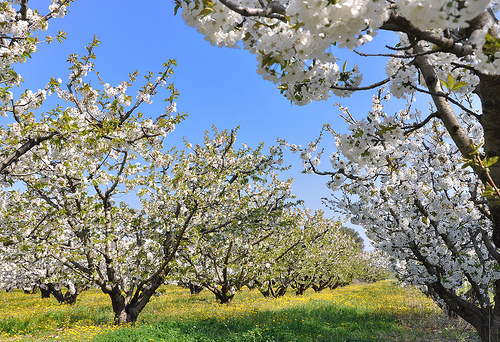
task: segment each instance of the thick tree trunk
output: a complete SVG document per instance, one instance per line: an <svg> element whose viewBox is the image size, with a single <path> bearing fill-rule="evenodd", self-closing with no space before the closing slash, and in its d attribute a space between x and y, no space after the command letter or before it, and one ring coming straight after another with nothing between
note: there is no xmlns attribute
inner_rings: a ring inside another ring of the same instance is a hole
<svg viewBox="0 0 500 342"><path fill-rule="evenodd" d="M114 286L111 292L108 293L111 299L112 303L112 307L115 315L114 322L115 325L119 325L130 324L134 325L140 312L136 305L127 304L126 299L123 295L119 287L120 286Z"/></svg>
<svg viewBox="0 0 500 342"><path fill-rule="evenodd" d="M315 284L312 285L313 290L316 292L320 292L327 288L331 287L333 278L333 276L328 279L329 280L323 281L319 281Z"/></svg>
<svg viewBox="0 0 500 342"><path fill-rule="evenodd" d="M299 284L295 287L296 293L296 295L304 295L306 291L309 287L308 285L304 284Z"/></svg>
<svg viewBox="0 0 500 342"><path fill-rule="evenodd" d="M481 100L482 108L481 124L484 132L484 147L485 157L489 158L494 157L500 157L500 75L486 75L480 74L480 83L477 92ZM488 316L483 318L481 327L476 327L480 336L483 341L500 341L500 280L495 281L495 296L494 298L495 306L489 311ZM498 196L494 196L488 199L488 205L493 226L493 242L498 250L500 247L500 202ZM496 187L500 187L500 161L488 167L491 179Z"/></svg>
<svg viewBox="0 0 500 342"><path fill-rule="evenodd" d="M479 324L476 325L472 324L476 330L482 342L500 342L500 316L496 315L491 311L491 315L486 315L482 317Z"/></svg>
<svg viewBox="0 0 500 342"><path fill-rule="evenodd" d="M285 295L287 291L288 288L285 286L280 286L276 292L274 293L276 293L275 297L278 298L276 297L281 297Z"/></svg>
<svg viewBox="0 0 500 342"><path fill-rule="evenodd" d="M500 75L485 75L479 74L480 83L477 92L481 100L482 109L481 122L484 133L484 150L486 158L496 157L500 157ZM494 297L495 306L483 318L480 326L476 327L482 341L500 341L500 301L500 280L495 281L495 299ZM497 195L487 198L490 212L490 216L493 226L493 242L498 250L500 247L500 202ZM496 188L500 188L500 161L488 167L491 180Z"/></svg>
<svg viewBox="0 0 500 342"><path fill-rule="evenodd" d="M265 298L269 298L271 294L269 288L265 290L263 289L259 289L259 290L261 293Z"/></svg>
<svg viewBox="0 0 500 342"><path fill-rule="evenodd" d="M480 85L478 88L478 94L481 100L482 108L481 124L484 132L484 149L486 157L500 157L500 76L496 75L492 76L486 75L480 75ZM487 199L493 225L493 241L498 249L500 246L500 203L497 197L492 197ZM489 167L489 174L497 187L500 187L500 161Z"/></svg>
<svg viewBox="0 0 500 342"><path fill-rule="evenodd" d="M234 298L234 294L226 293L225 293L221 291L220 292L214 293L216 297L217 300L222 304L230 304L233 298Z"/></svg>
<svg viewBox="0 0 500 342"><path fill-rule="evenodd" d="M103 292L109 295L112 303L112 307L115 315L114 324L119 325L129 324L134 325L139 315L159 287L163 284L164 276L156 274L147 285L136 289L134 295L125 296L120 286L115 284L112 288L105 284L102 288Z"/></svg>
<svg viewBox="0 0 500 342"><path fill-rule="evenodd" d="M43 285L40 285L41 298L46 299L46 298L50 298L51 291L50 290L45 284L41 284Z"/></svg>
<svg viewBox="0 0 500 342"><path fill-rule="evenodd" d="M341 286L342 286L344 285L340 282L335 282L331 284L330 283L329 289L333 290Z"/></svg>
<svg viewBox="0 0 500 342"><path fill-rule="evenodd" d="M205 287L215 295L217 301L222 304L230 304L232 300L234 297L235 293L232 293L227 287L223 286L219 288L216 286L211 286L205 283Z"/></svg>

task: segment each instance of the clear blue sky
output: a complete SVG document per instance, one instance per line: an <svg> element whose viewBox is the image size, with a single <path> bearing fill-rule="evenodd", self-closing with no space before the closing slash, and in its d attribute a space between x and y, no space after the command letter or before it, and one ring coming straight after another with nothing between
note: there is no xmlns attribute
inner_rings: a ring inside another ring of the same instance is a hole
<svg viewBox="0 0 500 342"><path fill-rule="evenodd" d="M43 87L50 77L67 79L67 56L71 53L83 54L85 46L96 34L103 44L95 50L97 57L96 66L105 82L116 85L127 77L128 73L137 69L143 74L148 70L160 71L163 62L169 59L177 59L178 66L172 79L180 93L177 109L188 113L188 119L178 126L175 132L167 137L166 146L181 145L182 136L193 142L200 141L204 133L213 124L220 130L241 126L237 141L254 147L261 141L268 147L275 144L278 137L293 143L305 145L317 137L323 123L330 123L339 132L344 132L347 126L339 116L338 109L332 104L339 102L348 106L356 117L362 118L370 108L373 91L357 94L349 99L333 99L300 107L293 105L278 93L273 83L264 80L256 72L257 62L254 56L243 50L212 47L197 31L185 25L180 15L173 16L174 1L155 0L144 2L125 0L80 0L69 6L69 12L65 18L52 20L48 33L53 34L63 28L69 35L62 44L40 45L33 58L18 69L26 80L25 87L35 89ZM327 197L330 193L325 185L327 178L314 175L301 175L301 161L298 156L287 152L285 162L294 166L284 177L294 177L294 192L308 207L325 209L321 202L321 197ZM384 59L365 59L357 63L365 63L363 70L370 70L370 74L365 76L364 84L384 79ZM148 111L163 112L165 104L158 96ZM350 63L360 58L347 51L336 55L341 58L347 57ZM328 156L321 165L328 169ZM383 37L380 44L388 44ZM336 216L327 210L329 216ZM333 151L328 149L326 156Z"/></svg>

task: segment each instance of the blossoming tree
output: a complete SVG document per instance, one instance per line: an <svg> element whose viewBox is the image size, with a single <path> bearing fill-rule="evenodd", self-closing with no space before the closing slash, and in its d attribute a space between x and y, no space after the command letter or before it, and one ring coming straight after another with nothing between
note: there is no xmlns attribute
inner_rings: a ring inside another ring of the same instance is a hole
<svg viewBox="0 0 500 342"><path fill-rule="evenodd" d="M164 161L163 139L184 117L175 110L176 89L167 81L176 62L171 60L164 64L164 70L157 75L150 73L145 76L145 84L136 91L136 96L130 95L130 89L136 83L137 73L130 74L129 79L116 86L112 86L102 80L94 66L95 55L93 50L99 43L96 38L87 48L87 52L84 56L73 55L69 56L70 72L68 84L63 87L61 81L52 79L47 86L62 102L49 112L39 114L41 121L30 120L20 122L36 131L57 131L57 138L40 141L12 165L6 179L18 185L2 195L2 236L8 238L2 242L7 248L5 258L18 264L36 260L31 269L25 268L26 272L41 273L40 277L49 287L53 279L77 280L96 285L110 296L117 323L133 322L161 282L155 277L145 277L143 286L134 293L134 283L127 281L128 260L143 249L133 248L138 213L127 203L118 203L117 198L144 184L140 174L153 170ZM153 97L161 87L167 88L166 111L147 118L137 110L143 105L151 103ZM163 272L166 265L152 265L146 272ZM124 287L131 285L126 288L128 297L122 295ZM41 272L34 267L41 266ZM131 314L125 314L126 308Z"/></svg>
<svg viewBox="0 0 500 342"><path fill-rule="evenodd" d="M15 70L15 65L26 61L37 49L37 45L41 43L50 43L55 40L60 41L65 38L65 31L60 31L55 37L49 36L42 38L35 34L39 31L45 31L48 27L49 20L53 18L63 18L66 12L66 7L73 1L69 0L52 0L47 14L40 14L41 9L32 8L28 7L28 0L4 1L0 7L0 14L2 19L0 46L0 115L6 117L10 115L16 120L9 129L3 127L1 131L0 168L0 174L4 175L12 172L12 167L20 158L34 147L45 141L58 138L60 130L56 128L48 129L48 126L43 124L44 119L40 120L40 125L35 124L39 118L35 117L32 110L39 108L50 92L50 88L41 89L35 92L27 90L19 98L15 99L11 88L20 86L23 79Z"/></svg>
<svg viewBox="0 0 500 342"><path fill-rule="evenodd" d="M392 255L395 267L408 282L432 289L436 299L443 302L476 328L483 341L500 341L500 306L495 304L499 297L500 241L500 163L496 163L500 149L500 26L495 16L497 1L405 0L386 1L352 0L273 1L257 0L178 0L177 5L186 23L194 27L214 45L231 47L240 46L257 56L260 75L274 83L287 98L300 105L332 96L349 96L353 91L377 88L386 83L394 97L429 96L433 104L426 115L411 106L394 115L387 115L380 106L389 95L375 95L373 109L366 119L358 121L343 107L351 132L341 137L327 127L336 137L338 150L331 157L333 171L318 170L321 153L313 157L316 141L303 148L294 146L293 150L301 153L307 171L331 175L331 189L342 189L347 198L337 203L366 228L375 245ZM379 31L394 32L399 40L398 44L377 55L387 57L386 70L387 78L371 85L361 83L362 76L357 66L350 68L335 56L335 48L354 49L373 40Z"/></svg>

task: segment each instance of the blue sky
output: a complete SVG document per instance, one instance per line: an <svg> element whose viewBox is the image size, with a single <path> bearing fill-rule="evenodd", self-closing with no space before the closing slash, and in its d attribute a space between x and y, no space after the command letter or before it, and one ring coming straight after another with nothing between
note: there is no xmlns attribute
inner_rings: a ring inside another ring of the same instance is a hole
<svg viewBox="0 0 500 342"><path fill-rule="evenodd" d="M149 70L160 71L163 62L169 59L177 59L178 66L172 79L181 95L177 103L178 111L188 112L188 119L178 126L175 132L167 137L166 146L180 146L183 135L191 142L201 141L205 131L214 125L220 130L241 127L236 141L255 147L261 141L268 147L274 145L278 137L293 143L305 145L316 138L324 123L329 123L339 132L344 132L347 127L333 103L338 102L348 106L357 118L363 117L371 107L372 91L356 94L348 99L335 98L301 107L292 104L278 93L273 83L264 80L256 72L257 62L254 56L242 49L218 48L210 45L201 35L184 23L181 16L173 14L174 2L156 0L145 2L125 0L80 0L71 5L66 18L53 20L47 33L54 34L61 28L68 33L67 39L61 44L40 45L33 58L17 69L26 79L24 87L34 89L42 88L50 77L67 79L67 56L71 53L85 54L85 47L96 34L102 43L95 51L97 55L96 67L104 81L114 85L127 78L128 73L137 69L142 74ZM326 209L321 202L321 197L328 197L330 193L325 185L327 178L314 175L301 175L301 161L298 156L287 152L285 162L292 165L292 170L283 177L294 177L294 192L310 208ZM363 64L362 71L371 70L364 78L366 84L385 78L384 59L365 59L356 63ZM352 63L361 58L348 51L333 51L338 57ZM145 113L163 112L165 105L159 96ZM378 37L381 44L388 44L387 37ZM328 168L328 158L324 158L323 167ZM327 210L331 217L337 215ZM327 155L333 150L327 150Z"/></svg>

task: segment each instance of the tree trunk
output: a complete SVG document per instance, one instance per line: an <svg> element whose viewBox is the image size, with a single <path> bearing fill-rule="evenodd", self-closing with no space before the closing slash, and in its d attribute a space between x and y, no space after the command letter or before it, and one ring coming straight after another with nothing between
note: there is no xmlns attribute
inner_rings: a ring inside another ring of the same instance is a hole
<svg viewBox="0 0 500 342"><path fill-rule="evenodd" d="M259 290L261 293L265 298L269 298L270 296L270 291L269 289L263 290L265 289L259 289Z"/></svg>
<svg viewBox="0 0 500 342"><path fill-rule="evenodd" d="M341 286L341 283L337 281L337 282L330 284L329 288L332 290L333 290Z"/></svg>
<svg viewBox="0 0 500 342"><path fill-rule="evenodd" d="M259 290L263 295L263 296L267 298L271 297L276 298L284 296L286 293L288 288L284 285L278 285L275 291L274 287L272 286L277 284L272 280L269 280L267 284L267 288L265 288L261 285L259 286Z"/></svg>
<svg viewBox="0 0 500 342"><path fill-rule="evenodd" d="M68 290L63 294L60 286L56 286L56 285L52 283L48 283L44 285L46 285L48 289L49 293L53 295L59 303L67 304L71 305L76 303L77 298L79 294L88 289L89 286L86 284L81 284L77 285L72 288L68 287Z"/></svg>
<svg viewBox="0 0 500 342"><path fill-rule="evenodd" d="M120 325L129 324L134 325L140 312L135 305L127 304L126 299L123 295L119 286L115 285L112 289L112 291L107 293L111 299L112 303L112 307L115 315L114 320L114 325Z"/></svg>
<svg viewBox="0 0 500 342"><path fill-rule="evenodd" d="M189 282L188 285L190 292L190 294L195 295L199 294L203 289L203 286L199 285L196 285L191 282Z"/></svg>
<svg viewBox="0 0 500 342"><path fill-rule="evenodd" d="M222 304L230 304L233 298L234 298L234 294L226 293L220 291L216 293L215 292L216 299Z"/></svg>
<svg viewBox="0 0 500 342"><path fill-rule="evenodd" d="M111 287L108 284L101 287L102 291L110 296L112 306L115 316L114 321L115 325L135 324L140 313L148 303L151 297L155 294L157 289L163 284L164 276L156 274L148 284L136 289L133 295L125 296L120 286L116 284Z"/></svg>
<svg viewBox="0 0 500 342"><path fill-rule="evenodd" d="M477 92L481 100L482 108L481 123L484 133L484 150L486 158L496 157L500 157L500 75L487 75L479 74L480 82ZM495 281L495 290L494 307L489 311L488 315L483 315L480 326L475 326L483 342L488 341L500 342L500 280ZM487 199L493 228L493 242L497 249L500 248L500 203L497 195ZM500 187L500 161L488 167L489 171L489 176L497 188Z"/></svg>
<svg viewBox="0 0 500 342"><path fill-rule="evenodd" d="M446 302L447 306L475 328L483 342L500 342L500 307L498 299L500 299L500 281L496 280L493 290L495 294L494 306L490 306L489 302L482 305L476 305L457 297L455 293L447 291L439 284L435 284L434 289L438 297ZM485 155L480 159L500 156L500 76L479 74L480 83L475 91L481 99L482 109L480 120L484 133L484 149ZM466 159L477 158L468 134L455 114L449 102L445 97L433 95L433 101L439 113L438 117L442 121L455 144ZM497 194L487 198L490 219L492 223L493 247L489 248L489 252L498 262L499 258L498 251L500 244L500 203ZM435 94L443 94L438 77L430 58L424 55L415 58L416 65L420 70L430 91ZM488 167L489 172L479 165L475 166L474 170L484 185L498 188L500 181L500 161ZM418 43L414 52L419 53L423 51ZM482 295L474 289L476 297Z"/></svg>
<svg viewBox="0 0 500 342"><path fill-rule="evenodd" d="M313 290L316 292L320 292L327 288L331 287L333 276L328 279L329 280L323 281L318 281L317 283L312 285Z"/></svg>
<svg viewBox="0 0 500 342"><path fill-rule="evenodd" d="M310 286L308 286L304 284L300 284L298 285L297 285L295 289L296 291L296 295L304 295L304 294L308 288Z"/></svg>
<svg viewBox="0 0 500 342"><path fill-rule="evenodd" d="M477 332L482 342L500 342L500 316L496 315L491 316L487 315L489 316L484 316L479 325L473 325Z"/></svg>
<svg viewBox="0 0 500 342"><path fill-rule="evenodd" d="M274 297L281 297L285 295L287 291L287 287L282 285L283 286L280 286L276 292L276 296Z"/></svg>
<svg viewBox="0 0 500 342"><path fill-rule="evenodd" d="M40 286L41 298L43 299L50 298L51 291L50 290L46 285L47 284L41 284Z"/></svg>
<svg viewBox="0 0 500 342"><path fill-rule="evenodd" d="M478 94L481 100L482 108L481 124L484 132L484 149L486 157L500 157L500 76L496 75L491 76L480 74L480 85L478 88ZM493 241L498 249L500 246L500 204L497 197L492 197L488 199L488 205L490 210L493 227ZM500 161L489 167L489 173L496 186L500 188Z"/></svg>

